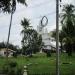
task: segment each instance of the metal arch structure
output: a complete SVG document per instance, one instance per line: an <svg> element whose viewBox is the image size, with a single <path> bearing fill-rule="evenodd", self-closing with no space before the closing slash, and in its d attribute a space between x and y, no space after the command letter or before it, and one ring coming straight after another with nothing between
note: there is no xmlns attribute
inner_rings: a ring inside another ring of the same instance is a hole
<svg viewBox="0 0 75 75"><path fill-rule="evenodd" d="M47 27L48 22L48 18L45 16L43 16L40 22L39 30L42 31L42 30L46 25ZM46 22L44 23L43 23L45 18Z"/></svg>
<svg viewBox="0 0 75 75"><path fill-rule="evenodd" d="M45 16L43 16L41 20L41 26L44 27L48 24L48 18ZM45 18L46 20L45 25L43 22Z"/></svg>

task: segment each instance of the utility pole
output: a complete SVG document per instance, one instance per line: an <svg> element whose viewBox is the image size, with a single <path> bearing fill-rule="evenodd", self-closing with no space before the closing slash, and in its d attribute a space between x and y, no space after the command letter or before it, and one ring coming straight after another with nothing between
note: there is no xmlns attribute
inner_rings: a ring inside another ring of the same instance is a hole
<svg viewBox="0 0 75 75"><path fill-rule="evenodd" d="M59 0L56 0L56 75L59 75Z"/></svg>

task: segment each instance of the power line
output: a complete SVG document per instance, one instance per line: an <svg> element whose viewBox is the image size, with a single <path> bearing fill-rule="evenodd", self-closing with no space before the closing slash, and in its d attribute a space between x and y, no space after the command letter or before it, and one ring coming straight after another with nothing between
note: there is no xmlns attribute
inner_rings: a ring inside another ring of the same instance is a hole
<svg viewBox="0 0 75 75"><path fill-rule="evenodd" d="M46 1L35 5L33 6L27 7L30 8L34 8L42 6L42 5L49 4L50 0Z"/></svg>
<svg viewBox="0 0 75 75"><path fill-rule="evenodd" d="M35 8L48 4L50 4L50 1L47 1L40 3L33 6L28 7L25 9L31 9ZM24 12L24 8L21 9L16 11L17 12L23 10ZM51 3L51 5L52 5L52 4Z"/></svg>
<svg viewBox="0 0 75 75"><path fill-rule="evenodd" d="M30 21L34 21L34 20L42 18L44 16L52 16L50 15L55 14L55 11L53 11L53 12L41 15L42 16L32 18L31 20L30 18ZM0 27L1 28L7 28L7 24L5 27L1 26Z"/></svg>
<svg viewBox="0 0 75 75"><path fill-rule="evenodd" d="M33 6L27 7L27 9L30 9L42 6L42 5L49 4L50 1L49 0L35 5ZM24 10L24 8L20 8L22 9L16 11L17 12L21 11L20 12L22 11L20 10L23 10L22 13ZM1 15L0 17L9 16L7 15Z"/></svg>
<svg viewBox="0 0 75 75"><path fill-rule="evenodd" d="M50 15L55 14L55 11L53 11L53 12L41 15L41 16L33 18L31 19L33 20L42 18L44 16L52 16Z"/></svg>

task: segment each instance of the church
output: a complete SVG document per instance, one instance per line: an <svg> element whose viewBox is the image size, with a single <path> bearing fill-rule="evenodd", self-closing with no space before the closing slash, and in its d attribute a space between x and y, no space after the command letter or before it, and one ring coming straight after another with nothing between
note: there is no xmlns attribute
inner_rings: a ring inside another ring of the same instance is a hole
<svg viewBox="0 0 75 75"><path fill-rule="evenodd" d="M56 47L55 42L53 44L53 40L50 34L47 29L48 28L43 28L41 31L39 26L37 26L37 31L40 35L41 33L42 39L43 44L44 43L43 49L46 50L53 50L51 49Z"/></svg>

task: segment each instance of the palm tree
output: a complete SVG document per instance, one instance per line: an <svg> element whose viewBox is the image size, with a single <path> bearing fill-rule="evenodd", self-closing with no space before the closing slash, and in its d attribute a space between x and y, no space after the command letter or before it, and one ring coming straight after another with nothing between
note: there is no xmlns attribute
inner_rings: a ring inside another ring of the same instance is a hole
<svg viewBox="0 0 75 75"><path fill-rule="evenodd" d="M21 24L24 30L25 30L30 27L29 24L30 26L29 20L25 18L23 18L25 19L21 21Z"/></svg>
<svg viewBox="0 0 75 75"><path fill-rule="evenodd" d="M23 37L22 38L22 42L21 40L22 44L23 49L28 45L28 41L27 37L28 39L28 34L29 34L28 30L30 26L29 20L25 18L21 21L21 25L23 29L22 29L21 33ZM22 53L23 53L23 52L22 51Z"/></svg>
<svg viewBox="0 0 75 75"><path fill-rule="evenodd" d="M12 22L13 13L15 12L16 8L16 2L18 2L22 4L25 4L27 7L26 0L0 0L0 9L1 11L11 13L10 23L9 28L8 34L7 45L7 58L8 56L8 48L10 35L11 28Z"/></svg>
<svg viewBox="0 0 75 75"><path fill-rule="evenodd" d="M23 4L25 4L27 7L26 0L0 0L0 12L3 12L1 11L11 13L12 11L11 7L12 8L13 6L13 13L16 9L16 4L17 2Z"/></svg>
<svg viewBox="0 0 75 75"><path fill-rule="evenodd" d="M63 14L62 12L61 19L62 19L61 22L62 24L66 25L67 21L71 21L74 25L75 24L74 20L75 22L75 12L74 14L75 10L75 5L74 7L71 3L70 6L68 3L66 6L65 4L62 10Z"/></svg>
<svg viewBox="0 0 75 75"><path fill-rule="evenodd" d="M34 53L38 52L42 45L42 41L41 36L39 36L36 30L31 27L33 26L30 26L29 19L28 21L25 17L24 20L21 21L21 26L23 27L23 31L22 29L21 33L23 37L22 38L22 44L23 52L21 53L25 53L27 50L28 54L29 55L31 56L33 52Z"/></svg>
<svg viewBox="0 0 75 75"><path fill-rule="evenodd" d="M63 10L63 12L61 16L61 21L62 27L62 31L64 34L64 38L66 39L65 44L69 45L67 46L68 48L67 47L68 51L67 49L68 55L72 55L72 49L71 51L72 45L71 47L72 43L72 40L73 42L72 38L75 38L75 34L74 36L75 30L75 12L74 14L75 10L75 7L74 6L70 4L71 5L64 5L62 12Z"/></svg>

